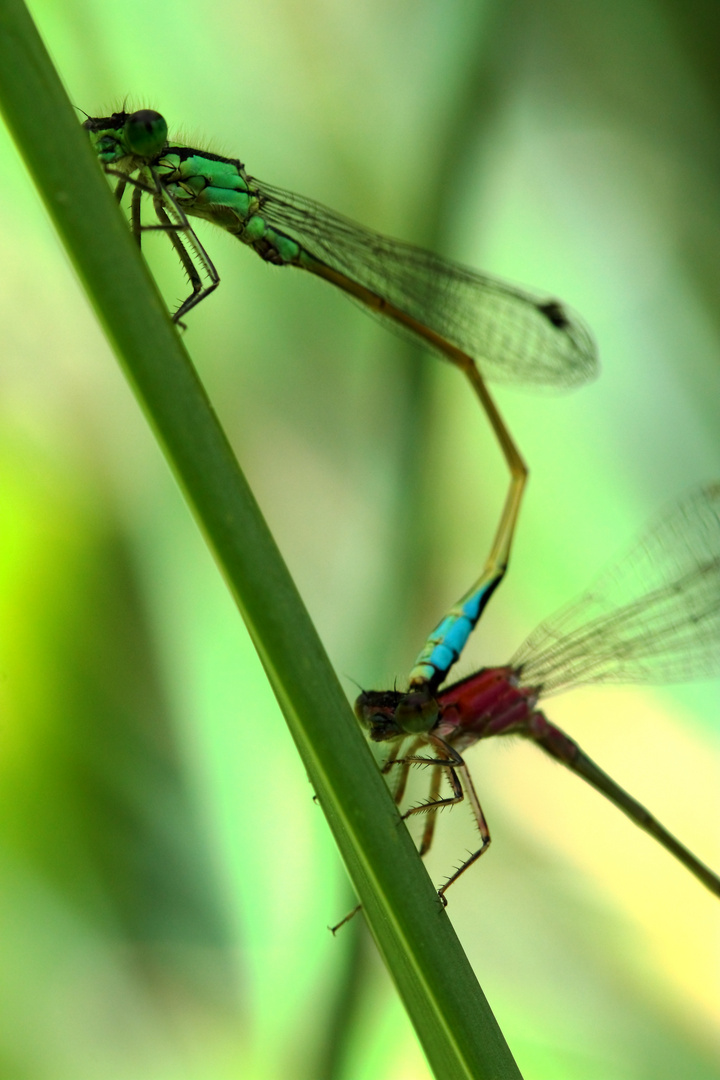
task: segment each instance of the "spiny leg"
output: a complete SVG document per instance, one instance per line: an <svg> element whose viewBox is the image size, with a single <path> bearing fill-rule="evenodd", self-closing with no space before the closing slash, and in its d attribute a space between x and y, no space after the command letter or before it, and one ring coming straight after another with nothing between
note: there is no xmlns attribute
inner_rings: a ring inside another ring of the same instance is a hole
<svg viewBox="0 0 720 1080"><path fill-rule="evenodd" d="M192 276L193 293L180 306L173 315L173 321L179 323L181 318L210 294L218 286L220 279L218 272L189 222L187 216L175 197L161 181L155 169L151 168L151 174L156 185L157 196L162 198L176 216L179 223L168 235L175 238L182 247L183 245L177 232L183 232L186 239L209 280L209 284L202 286L196 292ZM165 221L173 227L173 224L165 213ZM187 264L181 255L181 260L187 271ZM179 247L174 243L176 250L180 256ZM156 201L156 213L159 206ZM185 250L184 255L189 259ZM159 219L163 220L158 212Z"/></svg>
<svg viewBox="0 0 720 1080"><path fill-rule="evenodd" d="M153 200L155 213L161 223L160 228L165 232L175 251L187 275L192 291L191 296L184 301L173 315L173 321L180 325L180 314L196 304L216 286L217 282L203 292L203 283L191 257L179 236L178 230L170 219L161 202L161 197L156 195ZM194 303L189 303L190 299Z"/></svg>
<svg viewBox="0 0 720 1080"><path fill-rule="evenodd" d="M117 171L108 169L106 167L106 172L109 174L121 177L116 185L114 189L114 195L118 203L121 202L128 182L127 177L123 174Z"/></svg>
<svg viewBox="0 0 720 1080"><path fill-rule="evenodd" d="M173 322L183 327L181 318L216 288L220 280L219 274L193 229L179 203L162 183L155 169L150 170L154 186L134 177L129 176L106 166L105 173L121 177L115 189L116 198L120 201L128 183L134 186L131 209L131 228L140 246L142 232L161 231L168 236L190 281L192 293L178 308L172 316ZM142 226L141 221L141 200L144 193L152 196L155 212L160 224ZM203 285L202 280L180 235L182 233L209 280L209 284ZM168 204L178 220L173 223L164 206Z"/></svg>
<svg viewBox="0 0 720 1080"><path fill-rule="evenodd" d="M437 813L429 810L420 845L418 850L421 857L424 857L431 848L437 819ZM430 787L428 795L428 803L433 804L438 802L443 772L440 767L435 767L431 779Z"/></svg>
<svg viewBox="0 0 720 1080"><path fill-rule="evenodd" d="M409 757L398 758L398 755L406 739L404 737L398 740L391 750L382 768L381 772L386 775L396 766L400 766L400 779L393 793L393 798L396 805L400 804L404 795L408 777L412 764L417 762L428 763L428 759L416 756L416 752L427 740L424 736L414 739L409 748ZM340 922L329 928L333 936L343 926L362 910L362 904L357 904ZM402 815L403 820L407 815Z"/></svg>
<svg viewBox="0 0 720 1080"><path fill-rule="evenodd" d="M399 753L406 740L403 736L393 746L381 770L382 774L386 775L392 770L394 766L399 764L401 768L400 778L393 792L393 798L396 806L400 804L404 795L411 764L398 758ZM357 904L340 922L329 928L333 936L343 926L362 910L362 904ZM414 740L409 751L413 753L425 742L424 738Z"/></svg>
<svg viewBox="0 0 720 1080"><path fill-rule="evenodd" d="M447 806L455 805L467 797L482 841L480 848L468 857L448 879L438 891L439 898L446 904L445 894L448 889L487 849L491 841L489 829L470 775L463 758L452 746L439 736L429 733L424 736L424 741L431 744L441 756L434 758L411 755L395 759L395 764L413 763L435 765L435 771L431 785L430 800L403 813L403 819L421 813L431 813L431 818L425 830L420 851L421 856L426 853L431 843L437 811ZM444 769L452 788L452 796L442 799L438 799L440 778Z"/></svg>
<svg viewBox="0 0 720 1080"><path fill-rule="evenodd" d="M429 815L418 852L422 858L431 847L438 811L445 807L453 806L468 798L482 841L481 847L466 860L450 877L437 892L443 906L448 905L444 895L448 889L487 849L491 841L489 830L468 770L463 758L452 746L439 736L429 733L425 733L412 741L407 755L397 756L403 740L394 747L382 770L384 774L397 765L402 769L402 778L395 795L396 805L401 801L410 767L414 764L434 767L427 801L404 812L401 816L403 821L418 814ZM358 904L338 923L330 928L333 935L362 909L362 904ZM438 797L443 774L446 774L452 789L452 796L442 799ZM420 747L429 744L442 756L426 757L416 753Z"/></svg>
<svg viewBox="0 0 720 1080"><path fill-rule="evenodd" d="M422 813L428 815L419 850L421 858L427 853L431 846L438 810L448 805L453 805L463 800L462 786L457 782L453 769L458 767L463 759L453 751L454 756L451 761L444 757L435 759L420 755L416 752L429 741L427 734L416 738L411 744L406 755L401 758L397 757L403 741L398 742L383 766L382 773L386 774L396 765L401 766L401 778L394 792L394 798L397 806L402 802L409 773L413 765L432 766L432 775L427 800L402 815L403 819L414 814ZM445 771L449 772L451 783L453 787L453 798L442 801L439 796L443 776ZM440 740L443 753L448 747L444 740Z"/></svg>
<svg viewBox="0 0 720 1080"><path fill-rule="evenodd" d="M328 928L333 935L334 936L340 928L341 928L355 917L362 909L363 905L359 903L336 924Z"/></svg>
<svg viewBox="0 0 720 1080"><path fill-rule="evenodd" d="M490 832L471 778L467 767L463 760L462 764L455 766L462 779L465 794L469 801L482 842L480 848L467 858L446 881L438 891L438 895L445 906L447 905L445 894L451 885L472 865L484 854L491 842Z"/></svg>
<svg viewBox="0 0 720 1080"><path fill-rule="evenodd" d="M413 743L411 751L419 745L430 744L441 756L429 757L413 753L395 759L393 764L402 766L415 764L423 766L434 766L436 770L445 770L452 789L452 796L440 799L436 798L424 802L405 811L402 815L403 820L417 814L435 812L443 807L457 804L464 799L463 789L456 772L464 767L464 761L459 753L440 737L431 733L426 733ZM433 779L431 786L431 794L436 785Z"/></svg>
<svg viewBox="0 0 720 1080"><path fill-rule="evenodd" d="M138 246L141 247L141 234L142 230L141 217L141 204L143 192L139 186L134 186L131 201L131 226L134 237L135 236Z"/></svg>
<svg viewBox="0 0 720 1080"><path fill-rule="evenodd" d="M387 775L395 765L401 764L400 776L393 790L393 797L396 805L400 805L404 796L412 763L404 759L400 763L398 757L401 747L406 740L403 736L396 744L388 756L381 770L383 775ZM413 756L425 742L424 736L414 740L407 752Z"/></svg>

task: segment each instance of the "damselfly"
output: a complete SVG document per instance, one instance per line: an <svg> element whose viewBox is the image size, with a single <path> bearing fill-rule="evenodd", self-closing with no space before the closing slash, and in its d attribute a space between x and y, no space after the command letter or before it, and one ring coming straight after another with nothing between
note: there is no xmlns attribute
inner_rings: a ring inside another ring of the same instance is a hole
<svg viewBox="0 0 720 1080"><path fill-rule="evenodd" d="M693 491L657 519L622 558L606 569L584 594L536 628L505 667L485 668L440 691L426 685L415 691L364 691L355 702L356 713L374 741L396 743L383 771L399 770L395 801L402 801L410 768L417 764L432 768L429 801L408 810L403 816L428 815L419 849L422 855L430 849L438 810L468 799L480 834L480 845L438 890L441 899L454 881L485 852L490 842L489 830L462 753L483 738L515 734L531 739L552 757L583 777L658 841L714 893L720 897L720 878L683 846L653 816L594 763L575 743L536 708L539 697L587 683L673 682L717 675L720 670L720 482ZM450 795L440 795L443 776L449 781Z"/></svg>
<svg viewBox="0 0 720 1080"><path fill-rule="evenodd" d="M219 285L218 273L187 218L204 218L235 236L272 265L297 267L327 280L461 369L469 380L488 417L512 477L495 537L482 574L431 635L411 675L412 686L440 685L505 572L528 471L485 385L484 377L532 385L573 387L594 376L597 362L593 340L581 319L553 298L519 288L369 230L311 200L251 178L239 160L223 157L170 140L164 116L150 109L89 119L83 123L105 172L117 178L116 195L120 201L128 185L132 186L131 223L138 244L144 230L160 229L166 233L188 275L192 291L172 317L177 322ZM158 223L148 226L141 223L142 196L150 195Z"/></svg>

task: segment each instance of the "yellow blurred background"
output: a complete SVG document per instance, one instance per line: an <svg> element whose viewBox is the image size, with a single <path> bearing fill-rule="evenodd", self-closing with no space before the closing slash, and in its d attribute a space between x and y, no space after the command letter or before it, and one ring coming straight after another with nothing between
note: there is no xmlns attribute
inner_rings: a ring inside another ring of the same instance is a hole
<svg viewBox="0 0 720 1080"><path fill-rule="evenodd" d="M3 349L0 370L0 1074L3 1080L220 1080L230 1078L421 1080L428 1071L389 980L355 922L334 940L326 930L353 902L342 867L247 634L108 348L6 132L0 128L0 305ZM498 389L497 400L532 469L511 568L458 672L505 661L537 622L583 587L656 511L694 484L720 477L720 86L717 66L720 8L702 0L518 3L303 0L204 4L35 0L30 7L75 105L98 116L129 100L164 112L173 134L243 160L252 175L316 198L372 227L564 299L585 316L600 346L601 381L569 396ZM479 573L508 479L484 420L458 373L395 337L321 282L266 266L232 239L199 222L198 231L223 277L220 289L189 317L185 341L348 692L401 682L431 625ZM527 744L488 742L468 754L494 839L490 853L451 891L448 911L527 1080L701 1080L719 1075L719 902L616 809ZM705 861L720 870L718 682L675 688L587 689L547 702L547 714ZM443 816L428 869L439 882L475 842L465 807ZM186 286L160 235L143 245L171 308Z"/></svg>

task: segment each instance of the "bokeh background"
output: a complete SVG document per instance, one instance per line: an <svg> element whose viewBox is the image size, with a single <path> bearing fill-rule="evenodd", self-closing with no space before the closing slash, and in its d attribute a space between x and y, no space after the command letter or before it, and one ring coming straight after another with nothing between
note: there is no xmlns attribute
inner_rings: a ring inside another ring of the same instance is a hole
<svg viewBox="0 0 720 1080"><path fill-rule="evenodd" d="M354 902L341 864L245 630L109 350L12 144L0 129L0 583L0 1076L3 1080L259 1078L421 1080L428 1070L388 978L357 920L334 940L326 931ZM562 298L584 314L600 344L602 379L573 395L539 396L500 387L496 397L532 469L510 573L470 646L463 670L506 660L537 622L584 585L654 512L693 484L720 477L720 8L702 0L487 2L476 0L280 0L109 4L100 0L34 0L31 8L75 105L97 115L130 101L163 110L173 132L243 160L253 175L315 197L373 227ZM185 340L348 692L401 680L430 626L476 575L489 545L507 473L472 397L455 371L388 332L322 283L266 266L229 237L198 226L223 278L220 290L191 316ZM468 757L494 835L491 853L451 891L449 912L525 1076L534 1080L692 1080L719 1075L719 902L609 804L528 744L480 745ZM720 867L718 682L675 688L588 689L549 701L546 712L711 866ZM428 869L440 881L474 841L463 807L443 817ZM144 245L170 306L184 295L184 281L159 235Z"/></svg>

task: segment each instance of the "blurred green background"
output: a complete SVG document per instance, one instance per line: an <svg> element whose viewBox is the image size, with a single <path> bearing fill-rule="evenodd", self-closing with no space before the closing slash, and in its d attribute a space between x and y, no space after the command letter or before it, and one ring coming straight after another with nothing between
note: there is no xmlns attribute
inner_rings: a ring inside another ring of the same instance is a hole
<svg viewBox="0 0 720 1080"><path fill-rule="evenodd" d="M0 1076L3 1080L270 1077L420 1080L428 1071L389 980L355 922L334 940L326 931L353 903L342 867L248 637L100 331L8 137L1 129L0 414ZM602 380L572 395L533 395L501 387L496 396L532 470L510 573L469 648L461 673L506 660L537 622L573 594L663 505L698 482L720 477L720 83L717 66L720 8L697 0L513 3L316 0L201 4L36 0L30 7L74 103L92 115L130 103L163 110L174 134L244 160L251 174L316 198L368 225L565 299L588 319L601 349ZM474 577L486 553L506 485L506 471L473 399L456 371L393 336L323 283L266 266L231 238L198 226L222 277L222 287L190 317L186 342L349 694L402 680L430 626ZM528 745L489 742L468 755L495 841L489 855L451 891L449 912L525 1077L535 1080L717 1077L720 939L717 900L602 798ZM720 868L718 682L668 689L589 689L547 702L548 714L712 867ZM428 869L439 882L475 841L463 807L443 816ZM144 244L170 306L186 294L182 277L159 235Z"/></svg>

